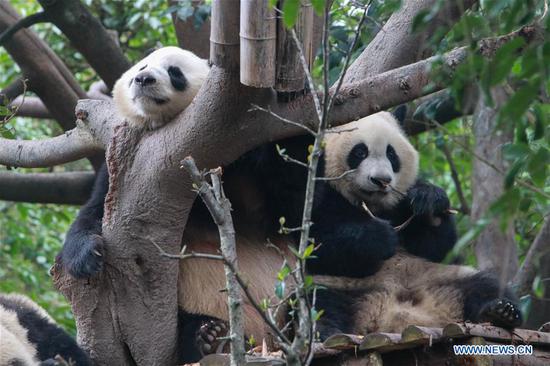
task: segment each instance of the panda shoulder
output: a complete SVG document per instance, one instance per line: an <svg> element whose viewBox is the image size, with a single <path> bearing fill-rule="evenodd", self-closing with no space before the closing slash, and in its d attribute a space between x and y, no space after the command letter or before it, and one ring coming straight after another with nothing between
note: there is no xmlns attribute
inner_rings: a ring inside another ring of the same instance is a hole
<svg viewBox="0 0 550 366"><path fill-rule="evenodd" d="M53 324L56 323L52 317L48 314L46 310L39 305L28 297L23 294L0 294L0 306L8 309L12 309L16 313L29 312Z"/></svg>

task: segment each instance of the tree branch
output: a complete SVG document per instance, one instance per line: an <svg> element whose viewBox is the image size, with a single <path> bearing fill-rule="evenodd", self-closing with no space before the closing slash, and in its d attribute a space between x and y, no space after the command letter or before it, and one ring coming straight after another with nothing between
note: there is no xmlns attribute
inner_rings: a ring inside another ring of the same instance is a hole
<svg viewBox="0 0 550 366"><path fill-rule="evenodd" d="M439 27L452 25L462 16L463 12L475 4L478 0L454 0L446 1L439 12L424 31L413 33L412 28L413 21L419 12L433 8L439 0L403 0L400 9L393 14L375 37L351 66L345 80L346 83L358 81L366 77L376 75L398 67L412 63L429 56L431 52L426 46L426 42Z"/></svg>
<svg viewBox="0 0 550 366"><path fill-rule="evenodd" d="M537 273L537 269L539 264L539 260L548 252L550 251L550 216L547 216L539 232L531 245L523 263L514 278L513 283L516 288L517 296L523 296L529 294L531 291L533 282Z"/></svg>
<svg viewBox="0 0 550 366"><path fill-rule="evenodd" d="M178 17L177 10L171 13L177 39L180 47L191 51L202 58L208 59L210 50L209 38L211 25L210 22L210 18L206 19L199 27L195 27L194 14L183 20L179 19ZM196 13L197 6L205 4L205 0L192 0L191 3ZM170 6L175 6L180 3L176 0L168 0Z"/></svg>
<svg viewBox="0 0 550 366"><path fill-rule="evenodd" d="M7 29L0 34L0 46L4 44L8 40L19 30L23 28L27 28L35 24L43 22L47 22L49 20L45 12L39 12L20 19L15 23Z"/></svg>
<svg viewBox="0 0 550 366"><path fill-rule="evenodd" d="M25 92L25 82L23 78L18 78L2 90L0 92L0 106L8 106L13 100Z"/></svg>
<svg viewBox="0 0 550 366"><path fill-rule="evenodd" d="M245 348L244 319L241 295L237 274L239 270L238 264L235 235L235 231L231 214L231 203L225 196L220 177L222 169L220 168L209 172L212 184L207 183L205 179L205 175L200 172L192 157L188 157L182 161L182 168L186 169L190 175L193 182L197 187L198 193L210 212L218 228L220 240L220 247L224 261L224 267L226 279L226 287L228 294L228 307L231 345L231 366L240 366L245 364Z"/></svg>
<svg viewBox="0 0 550 366"><path fill-rule="evenodd" d="M74 47L80 52L110 89L118 79L130 66L129 62L122 52L118 44L102 25L99 20L95 18L79 0L39 0L49 20L55 24L71 42Z"/></svg>
<svg viewBox="0 0 550 366"><path fill-rule="evenodd" d="M93 172L74 172L52 173L19 173L8 171L10 172L0 172L0 200L37 203L48 203L80 205L86 202L89 197L93 184L95 176Z"/></svg>

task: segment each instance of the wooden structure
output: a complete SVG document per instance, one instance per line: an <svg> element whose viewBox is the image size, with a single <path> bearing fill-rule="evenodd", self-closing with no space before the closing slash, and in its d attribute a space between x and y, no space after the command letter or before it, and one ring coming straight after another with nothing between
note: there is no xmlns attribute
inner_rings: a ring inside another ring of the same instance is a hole
<svg viewBox="0 0 550 366"><path fill-rule="evenodd" d="M460 365L484 366L501 365L543 366L550 365L550 333L516 328L512 333L504 329L485 324L453 323L441 328L431 328L416 326L409 326L401 334L393 333L373 333L363 336L344 334L335 334L322 343L315 343L315 359L312 366L422 366L443 365L447 366ZM454 345L515 345L529 345L533 347L533 353L528 355L470 356L456 355L453 350ZM285 364L278 353L267 356L260 356L253 354L248 357L247 365L281 366ZM229 365L229 359L227 355L218 354L205 357L200 363L201 366L222 366Z"/></svg>

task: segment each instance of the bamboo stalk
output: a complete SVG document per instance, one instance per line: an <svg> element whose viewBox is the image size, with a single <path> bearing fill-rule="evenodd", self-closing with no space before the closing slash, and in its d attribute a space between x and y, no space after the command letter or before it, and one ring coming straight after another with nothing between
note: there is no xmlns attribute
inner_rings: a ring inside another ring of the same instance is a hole
<svg viewBox="0 0 550 366"><path fill-rule="evenodd" d="M275 61L276 39L276 18L274 9L269 8L269 0L241 0L240 46L240 80L242 84L249 86L261 88L273 87L275 84Z"/></svg>
<svg viewBox="0 0 550 366"><path fill-rule="evenodd" d="M215 65L224 68L233 68L237 66L239 62L239 56L238 52L239 46L239 36L238 36L240 13L240 4L239 0L212 0L211 17L210 52L210 62Z"/></svg>
<svg viewBox="0 0 550 366"><path fill-rule="evenodd" d="M277 23L277 48L276 77L275 90L282 92L290 92L303 90L305 85L305 73L301 64L300 57L294 41L290 33L285 27L281 19ZM301 41L305 56L310 69L314 58L312 45L314 12L311 3L301 4L298 20L295 26L295 30L299 40Z"/></svg>

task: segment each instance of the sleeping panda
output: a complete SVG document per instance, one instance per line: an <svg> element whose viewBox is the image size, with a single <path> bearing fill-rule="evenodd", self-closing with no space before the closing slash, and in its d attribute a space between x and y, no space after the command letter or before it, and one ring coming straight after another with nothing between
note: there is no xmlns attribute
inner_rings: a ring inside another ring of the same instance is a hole
<svg viewBox="0 0 550 366"><path fill-rule="evenodd" d="M115 85L113 93L116 110L121 117L129 121L131 126L154 129L162 126L189 105L209 72L207 63L193 54L175 47L166 47L150 54L122 75ZM238 250L241 266L246 269L244 276L250 279L251 291L260 300L273 294L277 274L283 263L279 253L273 250L266 250L263 244L268 237L291 259L287 240L269 235L263 215L257 214L266 211L263 207L264 196L255 183L255 176L247 163L238 163L224 170L224 187L235 211L234 223L237 229ZM181 261L179 292L181 350L184 354L182 362L197 360L200 356L195 346L195 337L201 325L214 319L228 319L225 293L219 292L226 284L222 264L210 261L204 263L199 259ZM59 263L75 278L86 278L92 276L102 269L105 243L101 235L105 196L109 189L109 172L104 164L97 174L91 197L82 208L67 234L62 251L58 256ZM219 247L218 230L199 198L195 203L188 221L182 242L191 250L216 253ZM266 332L263 322L250 304L245 303L246 333L261 340Z"/></svg>
<svg viewBox="0 0 550 366"><path fill-rule="evenodd" d="M0 366L51 366L59 364L53 359L59 355L66 361L75 366L89 366L91 362L86 354L68 334L60 328L44 309L27 297L19 294L0 294Z"/></svg>
<svg viewBox="0 0 550 366"><path fill-rule="evenodd" d="M174 46L160 48L150 54L124 73L120 79L115 83L113 90L113 99L119 115L134 125L143 126L149 129L156 129L172 119L189 105L204 81L210 69L206 60L200 58L191 52Z"/></svg>

